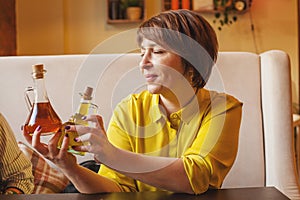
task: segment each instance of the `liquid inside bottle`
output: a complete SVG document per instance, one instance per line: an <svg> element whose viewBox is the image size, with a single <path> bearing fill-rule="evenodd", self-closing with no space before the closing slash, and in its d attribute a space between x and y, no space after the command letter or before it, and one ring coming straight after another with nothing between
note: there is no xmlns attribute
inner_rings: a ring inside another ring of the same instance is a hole
<svg viewBox="0 0 300 200"><path fill-rule="evenodd" d="M41 135L47 135L55 133L60 129L62 124L61 120L53 108L49 100L46 89L44 81L44 76L45 72L43 64L33 65L33 72L32 74L34 85L33 89L26 91L26 99L28 104L30 108L30 112L24 125L24 130L26 134L32 135L35 130L38 126L41 126ZM34 100L33 105L30 101L30 99L28 96L28 92L34 91Z"/></svg>
<svg viewBox="0 0 300 200"><path fill-rule="evenodd" d="M31 111L28 118L27 119L24 126L24 129L26 133L32 135L37 126L41 126L42 128L42 135L48 135L56 132L60 129L61 125L62 124L60 119L57 115L49 102L45 102L43 103L34 103Z"/></svg>

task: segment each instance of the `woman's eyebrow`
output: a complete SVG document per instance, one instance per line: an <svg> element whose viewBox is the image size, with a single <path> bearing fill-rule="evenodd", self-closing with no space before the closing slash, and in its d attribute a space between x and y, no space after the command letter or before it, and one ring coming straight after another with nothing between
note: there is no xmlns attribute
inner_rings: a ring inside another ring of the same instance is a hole
<svg viewBox="0 0 300 200"><path fill-rule="evenodd" d="M150 48L154 47L159 46L157 43L150 41L147 40L147 41L142 42L141 44L141 48Z"/></svg>
<svg viewBox="0 0 300 200"><path fill-rule="evenodd" d="M147 45L142 44L141 47L143 49L150 48L152 48L158 45L154 44L145 44Z"/></svg>

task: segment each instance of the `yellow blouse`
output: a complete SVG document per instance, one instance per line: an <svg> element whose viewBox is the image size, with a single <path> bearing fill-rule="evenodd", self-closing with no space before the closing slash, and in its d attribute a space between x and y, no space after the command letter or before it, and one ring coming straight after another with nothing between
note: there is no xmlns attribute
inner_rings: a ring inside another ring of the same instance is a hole
<svg viewBox="0 0 300 200"><path fill-rule="evenodd" d="M186 173L195 194L203 193L209 188L220 188L225 177L233 164L237 153L238 145L238 140L242 109L242 103L230 95L215 92L204 89L200 89L196 95L187 106L177 112L171 114L168 118L165 114L164 110L159 104L159 95L154 95L146 91L137 94L131 95L118 104L114 111L107 133L109 141L119 148L133 152L152 156L175 157L183 160ZM102 165L99 171L100 174L114 180L120 187L124 191L154 191L160 189L129 178L103 165Z"/></svg>

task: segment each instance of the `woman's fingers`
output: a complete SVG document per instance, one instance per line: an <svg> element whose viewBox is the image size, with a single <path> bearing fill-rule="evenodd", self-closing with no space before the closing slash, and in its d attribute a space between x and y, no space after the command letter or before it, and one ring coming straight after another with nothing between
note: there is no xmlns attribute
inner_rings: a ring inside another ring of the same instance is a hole
<svg viewBox="0 0 300 200"><path fill-rule="evenodd" d="M101 151L101 147L103 143L106 143L106 134L105 130L103 126L103 121L101 116L97 115L90 115L85 117L82 119L90 123L89 124L88 126L80 125L70 125L65 127L66 132L77 132L78 136L76 139L76 142L83 142L83 145L79 146L73 146L72 148L77 151L84 152L96 153L100 151ZM90 124L95 124L94 126L90 126Z"/></svg>
<svg viewBox="0 0 300 200"><path fill-rule="evenodd" d="M62 134L60 129L49 141L48 143L49 155L47 155L51 158L53 158L57 156L59 152L58 146L58 142Z"/></svg>
<svg viewBox="0 0 300 200"><path fill-rule="evenodd" d="M24 129L23 132L24 135L26 140L31 143L34 148L46 158L54 163L59 166L63 167L67 167L70 165L67 163L72 163L72 164L76 163L76 158L69 153L68 151L69 145L69 141L68 134L67 134L63 137L63 141L61 147L62 148L58 148L58 142L62 136L62 134L61 130L54 134L48 142L48 144L41 143L41 133L42 129L39 125L34 132L32 136L32 137L25 134Z"/></svg>
<svg viewBox="0 0 300 200"><path fill-rule="evenodd" d="M72 148L77 151L80 152L89 152L90 148L89 150L89 145L85 145L83 146L73 146Z"/></svg>
<svg viewBox="0 0 300 200"><path fill-rule="evenodd" d="M102 129L100 130L104 131L104 127L103 118L99 115L88 115L90 116L85 116L84 119L86 121L91 122L95 124L95 128Z"/></svg>
<svg viewBox="0 0 300 200"><path fill-rule="evenodd" d="M85 133L94 132L94 129L96 129L91 127L80 125L67 125L65 129L66 133L71 132L77 132L79 136L80 135L85 134Z"/></svg>
<svg viewBox="0 0 300 200"><path fill-rule="evenodd" d="M77 132L77 133L80 137L80 138L84 135L91 134L89 133L97 135L102 134L103 134L103 130L98 128L88 127L90 126L76 125L71 125L67 127L66 126L66 130L67 134L69 132Z"/></svg>
<svg viewBox="0 0 300 200"><path fill-rule="evenodd" d="M41 126L38 126L35 130L32 136L32 140L31 143L34 148L43 155L47 155L49 151L48 150L47 146L44 144L40 142L41 130L42 130Z"/></svg>
<svg viewBox="0 0 300 200"><path fill-rule="evenodd" d="M67 156L69 147L69 138L68 134L65 134L63 140L59 153L59 157L63 158Z"/></svg>
<svg viewBox="0 0 300 200"><path fill-rule="evenodd" d="M25 139L28 143L32 144L32 136L29 134L25 132L25 129L23 125L21 128L22 132L23 130L23 135Z"/></svg>

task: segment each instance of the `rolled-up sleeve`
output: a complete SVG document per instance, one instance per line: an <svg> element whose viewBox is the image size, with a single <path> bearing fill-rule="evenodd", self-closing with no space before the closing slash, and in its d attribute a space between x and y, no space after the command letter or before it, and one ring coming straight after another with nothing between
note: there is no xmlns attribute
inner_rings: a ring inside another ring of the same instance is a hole
<svg viewBox="0 0 300 200"><path fill-rule="evenodd" d="M195 194L199 194L204 192L209 188L220 188L225 177L231 168L237 155L238 148L239 130L241 121L242 107L242 103L235 101L228 101L225 107L226 109L215 108L215 110L208 113L203 119L197 135L191 146L185 151L182 157L186 173L192 188Z"/></svg>

